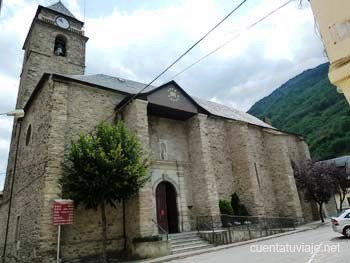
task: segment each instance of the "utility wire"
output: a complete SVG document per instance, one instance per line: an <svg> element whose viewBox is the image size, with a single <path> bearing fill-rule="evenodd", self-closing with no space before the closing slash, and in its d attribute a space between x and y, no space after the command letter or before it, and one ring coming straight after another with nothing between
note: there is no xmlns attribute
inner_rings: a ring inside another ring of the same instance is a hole
<svg viewBox="0 0 350 263"><path fill-rule="evenodd" d="M217 28L234 13L244 4L249 0L244 0L231 11L218 23L212 28L196 42L179 57L173 62L165 69L150 82L144 87L135 94L130 97L125 103L110 116L105 119L105 121L109 120L110 118L114 117L117 112L120 111L127 105L138 95L150 86L158 79L164 74L180 60L185 56L195 47L201 42L211 33ZM32 165L16 168L16 170L28 168L28 167ZM85 7L86 3L84 0L84 21L85 19ZM6 174L6 172L2 173L0 173L1 174Z"/></svg>
<svg viewBox="0 0 350 263"><path fill-rule="evenodd" d="M150 86L171 68L180 60L186 55L196 46L202 41L211 33L217 28L228 18L240 8L244 3L248 1L249 0L243 0L242 2L231 11L218 23L203 36L188 49L179 57L164 70L158 75L149 83L139 91L128 99L117 111L121 111L123 108L142 92Z"/></svg>
<svg viewBox="0 0 350 263"><path fill-rule="evenodd" d="M123 106L127 105L131 101L139 94L143 91L148 87L168 70L175 64L183 57L188 53L206 37L221 24L231 15L243 5L247 0L242 2L223 19L199 40L177 59L160 74L153 80L138 92L131 97ZM183 70L172 77L173 80L175 78L203 60L225 46L232 41L240 36L243 33L241 32L219 46L209 53L198 60L194 63L187 67ZM269 17L287 5L296 0L289 0L289 1L275 9L254 23L246 27L245 31L249 30ZM16 170L20 170L25 169L29 167L38 166L47 162L40 162L36 164L32 164L27 166L21 167L16 168ZM111 119L109 118L114 117L115 113L112 115L105 119L106 120ZM2 172L1 174L6 174L6 172ZM119 108L119 112L120 111L123 107Z"/></svg>
<svg viewBox="0 0 350 263"><path fill-rule="evenodd" d="M272 11L260 19L246 27L245 29L234 36L228 40L221 44L213 50L207 54L188 66L181 71L170 78L169 80L173 80L174 79L188 70L206 58L215 53L240 36L245 32L251 29L266 19L274 14L278 11L292 2L296 1L294 0L290 0L285 3Z"/></svg>

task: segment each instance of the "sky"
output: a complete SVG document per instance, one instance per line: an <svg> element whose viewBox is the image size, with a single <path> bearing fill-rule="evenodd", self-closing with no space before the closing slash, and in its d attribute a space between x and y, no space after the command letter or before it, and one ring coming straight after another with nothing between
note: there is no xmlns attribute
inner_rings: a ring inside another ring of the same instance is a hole
<svg viewBox="0 0 350 263"><path fill-rule="evenodd" d="M234 38L229 44L174 79L182 87L191 95L224 104L246 112L255 102L268 95L286 81L305 70L316 66L327 61L322 43L315 30L314 19L308 1L304 0L300 9L298 0L291 3L252 29L247 31L247 26L257 21L271 11L288 1L286 0L248 0L245 4L168 72L155 85L160 85L173 79L175 75L228 40ZM86 54L86 74L95 74L102 73L145 83L149 82L239 4L242 0L108 0L101 1L87 0L79 0L62 1L71 12L78 18L85 21L85 34L89 37ZM22 46L39 3L45 7L58 1L54 0L4 0L0 18L0 113L13 110L15 105L23 56ZM6 116L0 116L0 189L2 189L6 168L13 120Z"/></svg>

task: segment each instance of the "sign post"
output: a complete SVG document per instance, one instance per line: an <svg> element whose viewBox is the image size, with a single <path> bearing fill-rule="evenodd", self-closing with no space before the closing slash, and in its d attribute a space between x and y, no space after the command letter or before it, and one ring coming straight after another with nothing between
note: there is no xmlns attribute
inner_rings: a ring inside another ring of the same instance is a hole
<svg viewBox="0 0 350 263"><path fill-rule="evenodd" d="M57 263L61 262L60 261L60 243L61 229L61 225L64 225L73 224L73 219L74 213L73 215L74 208L74 204L72 200L66 200L60 199L58 200L54 200L53 211L53 225L57 225L58 227L58 232L57 253Z"/></svg>

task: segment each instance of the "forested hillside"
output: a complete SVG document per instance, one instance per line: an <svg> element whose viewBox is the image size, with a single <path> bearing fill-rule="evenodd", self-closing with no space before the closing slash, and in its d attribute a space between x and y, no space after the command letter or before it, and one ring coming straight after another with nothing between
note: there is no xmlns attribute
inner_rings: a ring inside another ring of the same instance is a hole
<svg viewBox="0 0 350 263"><path fill-rule="evenodd" d="M336 88L330 84L327 77L329 64L323 64L315 68L308 70L295 77L284 84L268 96L254 104L248 112L249 113L260 118L265 116L271 119L273 126L279 129L299 134L305 138L310 148L311 154L313 158L318 160L331 158L340 156L350 154L350 107L342 94L337 93Z"/></svg>

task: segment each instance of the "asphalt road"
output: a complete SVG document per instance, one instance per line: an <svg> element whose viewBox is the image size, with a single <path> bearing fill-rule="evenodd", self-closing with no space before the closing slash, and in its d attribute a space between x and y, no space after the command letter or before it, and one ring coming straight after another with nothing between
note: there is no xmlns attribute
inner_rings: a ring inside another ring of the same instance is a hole
<svg viewBox="0 0 350 263"><path fill-rule="evenodd" d="M249 263L286 263L290 262L297 263L350 263L350 239L347 239L332 230L330 224L312 230L301 232L264 241L257 242L214 252L202 254L201 255L170 261L174 263L194 263L198 262L205 263L230 263L234 262Z"/></svg>

